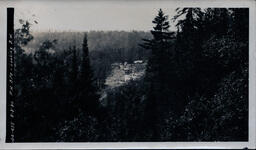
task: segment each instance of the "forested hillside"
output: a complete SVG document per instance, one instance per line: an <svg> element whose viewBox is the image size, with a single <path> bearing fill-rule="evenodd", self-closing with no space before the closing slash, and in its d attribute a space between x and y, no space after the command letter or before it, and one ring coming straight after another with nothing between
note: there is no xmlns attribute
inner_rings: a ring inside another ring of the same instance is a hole
<svg viewBox="0 0 256 150"><path fill-rule="evenodd" d="M72 32L52 33L30 33L31 23L21 20L22 28L15 31L15 125L15 142L79 142L154 141L248 141L248 66L249 10L245 8L228 9L224 8L178 8L174 17L170 18L160 9L152 20L152 31L148 32L122 32L118 31L104 32L92 32L76 33ZM127 75L123 78L126 82L109 88L116 77L121 79L120 74ZM174 32L169 30L170 26L176 26L178 31ZM172 20L176 20L178 24L172 24ZM140 77L132 78L132 73Z"/></svg>
<svg viewBox="0 0 256 150"><path fill-rule="evenodd" d="M121 61L130 61L143 58L145 57L145 50L144 50L138 46L144 38L149 40L152 36L149 32L137 31L130 31L132 32L124 31L92 31L88 32L84 32L88 35L88 46L91 53L95 53L93 51L102 52L108 51L110 53L113 51L119 51L120 55L118 59L124 59ZM82 41L84 34L83 32L70 32L38 32L32 33L35 40L33 40L26 45L27 52L34 52L39 45L46 40L55 40L59 41L55 44L55 50L62 51L67 50L70 45L74 45L80 49L83 41Z"/></svg>

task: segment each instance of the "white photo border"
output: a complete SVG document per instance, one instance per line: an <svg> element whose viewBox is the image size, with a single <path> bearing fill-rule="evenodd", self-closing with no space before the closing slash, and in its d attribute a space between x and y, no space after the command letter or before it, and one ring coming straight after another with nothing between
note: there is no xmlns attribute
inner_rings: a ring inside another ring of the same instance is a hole
<svg viewBox="0 0 256 150"><path fill-rule="evenodd" d="M7 59L6 41L7 35L7 7L17 7L21 4L26 1L33 3L46 3L51 1L49 0L42 1L38 0L5 0L0 2L0 71L0 140L0 149L72 149L70 148L77 149L244 149L242 148L256 149L256 79L256 0L190 0L192 1L184 0L137 0L138 2L142 2L153 1L157 4L163 2L170 2L171 5L177 7L210 7L249 8L249 124L248 122L249 128L249 138L248 142L90 142L68 143L5 143L6 131L6 83ZM82 1L76 0L54 0L59 2L78 3ZM110 1L121 2L130 1L128 0L96 0L104 3Z"/></svg>

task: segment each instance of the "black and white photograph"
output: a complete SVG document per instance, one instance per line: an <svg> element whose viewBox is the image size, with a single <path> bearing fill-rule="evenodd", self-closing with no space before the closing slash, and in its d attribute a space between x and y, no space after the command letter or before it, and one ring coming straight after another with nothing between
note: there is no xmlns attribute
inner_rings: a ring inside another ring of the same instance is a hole
<svg viewBox="0 0 256 150"><path fill-rule="evenodd" d="M17 6L5 8L7 21L6 60L7 67L6 76L6 134L5 143L79 142L249 142L249 33L250 11L249 7L188 7L180 5L171 5L171 1L116 1L94 1L47 1L43 2L33 1L17 1Z"/></svg>

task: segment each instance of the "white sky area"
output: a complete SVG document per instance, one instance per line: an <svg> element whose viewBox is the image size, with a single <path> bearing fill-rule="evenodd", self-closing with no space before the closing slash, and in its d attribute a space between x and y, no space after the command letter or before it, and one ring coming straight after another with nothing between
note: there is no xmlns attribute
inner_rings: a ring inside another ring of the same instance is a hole
<svg viewBox="0 0 256 150"><path fill-rule="evenodd" d="M152 29L153 26L152 21L157 14L160 8L168 15L171 27L170 30L176 30L175 23L170 19L176 14L174 10L178 7L173 7L171 2L166 0L161 0L147 1L143 0L137 1L133 0L129 1L121 0L90 0L80 1L82 0L71 1L45 0L25 1L19 0L21 1L16 1L14 6L15 10L15 28L17 28L19 24L18 20L21 19L28 20L33 24L31 30L34 31L89 31L94 30L98 31L121 30L129 31L136 30L148 31ZM39 24L34 23L35 19Z"/></svg>

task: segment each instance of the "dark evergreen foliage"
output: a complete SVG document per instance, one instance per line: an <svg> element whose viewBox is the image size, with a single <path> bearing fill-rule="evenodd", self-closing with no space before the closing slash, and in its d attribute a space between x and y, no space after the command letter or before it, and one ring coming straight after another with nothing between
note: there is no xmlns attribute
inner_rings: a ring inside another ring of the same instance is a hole
<svg viewBox="0 0 256 150"><path fill-rule="evenodd" d="M87 36L85 33L82 48L82 57L81 64L79 81L78 90L78 99L82 100L80 101L82 102L78 104L83 108L81 109L85 109L84 111L90 112L94 112L98 110L99 104L99 97L97 93L97 90L95 86L95 80L93 76L93 71L91 68L90 62L89 53L87 42Z"/></svg>
<svg viewBox="0 0 256 150"><path fill-rule="evenodd" d="M166 14L160 9L152 22L154 26L151 32L152 36L141 36L142 33L132 32L128 34L122 32L100 33L82 33L77 43L59 44L63 40L55 40L50 36L41 42L40 46L31 47L30 52L25 51L26 47L33 38L30 32L30 23L20 20L22 27L15 32L15 107L16 111L15 126L15 142L63 142L146 141L248 141L248 56L249 10L244 8L229 9L223 8L179 8L173 19L177 21L177 32L169 32L170 23ZM111 72L111 64L116 63L132 62L137 59L141 59L147 63L145 75L138 79L129 81L121 86L114 88L105 87L105 80ZM128 44L124 47L117 44L125 41L115 38L114 34L127 35ZM102 39L97 42L97 38L109 36L108 45ZM141 37L146 37L141 41ZM107 94L103 99L103 94ZM136 44L140 41L140 45Z"/></svg>

